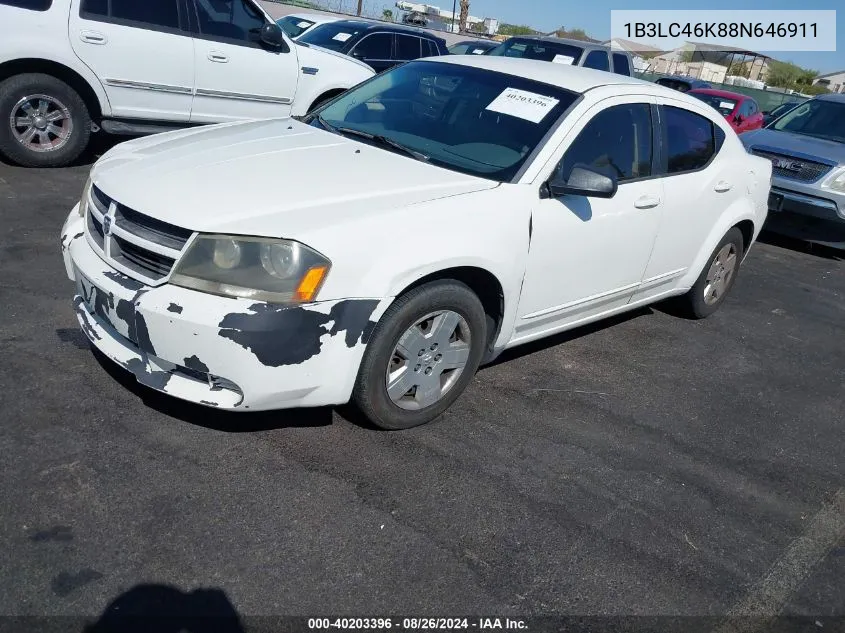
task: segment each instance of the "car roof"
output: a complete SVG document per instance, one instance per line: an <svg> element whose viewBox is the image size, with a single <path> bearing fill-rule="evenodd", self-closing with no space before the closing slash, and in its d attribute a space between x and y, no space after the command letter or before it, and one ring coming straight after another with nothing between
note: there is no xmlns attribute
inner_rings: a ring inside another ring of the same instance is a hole
<svg viewBox="0 0 845 633"><path fill-rule="evenodd" d="M750 96L739 93L716 89L708 88L698 88L690 91L690 92L698 94L705 94L732 99L740 102L751 98Z"/></svg>
<svg viewBox="0 0 845 633"><path fill-rule="evenodd" d="M451 56L429 57L426 62L448 63L474 67L525 78L556 86L571 91L581 93L596 87L612 85L645 87L650 93L678 98L685 96L669 88L635 78L608 72L539 60L483 55L449 55Z"/></svg>
<svg viewBox="0 0 845 633"><path fill-rule="evenodd" d="M278 19L290 18L295 19L307 20L318 24L340 21L342 19L337 17L314 13L307 13L291 13Z"/></svg>
<svg viewBox="0 0 845 633"><path fill-rule="evenodd" d="M841 103L845 103L845 94L839 93L832 93L828 94L824 94L814 97L819 100L830 101Z"/></svg>
<svg viewBox="0 0 845 633"><path fill-rule="evenodd" d="M665 75L660 77L655 81L659 81L664 79L675 80L681 81L693 84L697 83L700 84L705 84L710 85L706 81L696 78L688 76L682 75Z"/></svg>
<svg viewBox="0 0 845 633"><path fill-rule="evenodd" d="M370 31L375 30L398 33L406 33L438 41L445 42L445 40L424 30L405 26L362 21L360 20L341 20L333 24L340 25L346 24L354 27L362 31Z"/></svg>
<svg viewBox="0 0 845 633"><path fill-rule="evenodd" d="M576 46L583 48L592 48L597 49L610 50L609 46L599 43L595 43L579 40L549 36L525 35L518 35L509 39L540 41L558 43ZM620 51L615 51L616 52L625 53L625 51Z"/></svg>

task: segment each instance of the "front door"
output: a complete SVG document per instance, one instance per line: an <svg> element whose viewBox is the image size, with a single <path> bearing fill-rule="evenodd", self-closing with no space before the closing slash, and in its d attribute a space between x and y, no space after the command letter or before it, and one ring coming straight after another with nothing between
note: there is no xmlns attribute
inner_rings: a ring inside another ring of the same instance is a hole
<svg viewBox="0 0 845 633"><path fill-rule="evenodd" d="M195 42L196 80L191 122L204 123L289 116L296 92L299 75L298 61L294 45L288 42L287 51L266 49L260 42L260 30L270 19L250 0L194 0L197 23Z"/></svg>
<svg viewBox="0 0 845 633"><path fill-rule="evenodd" d="M655 150L652 100L648 98L615 97L600 102L579 120L562 145L561 158L555 169L565 179L576 164L584 165L617 177L619 189L611 199L572 195L540 200L533 211L529 253L515 332L516 341L536 338L627 304L639 285L647 266L660 222L663 194L661 179L651 177L655 170Z"/></svg>
<svg viewBox="0 0 845 633"><path fill-rule="evenodd" d="M183 122L189 121L193 97L194 67L194 44L189 31L185 5L179 0L82 0L72 5L69 23L69 36L74 52L100 79L104 86L114 117Z"/></svg>
<svg viewBox="0 0 845 633"><path fill-rule="evenodd" d="M393 55L393 34L384 32L374 32L366 35L347 53L372 67L378 73L390 68L396 64Z"/></svg>

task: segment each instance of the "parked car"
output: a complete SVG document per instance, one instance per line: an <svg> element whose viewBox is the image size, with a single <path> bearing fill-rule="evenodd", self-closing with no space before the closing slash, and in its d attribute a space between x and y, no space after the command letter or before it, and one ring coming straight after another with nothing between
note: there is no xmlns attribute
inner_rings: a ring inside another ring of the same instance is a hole
<svg viewBox="0 0 845 633"><path fill-rule="evenodd" d="M763 115L754 99L746 95L722 90L700 88L691 90L687 93L708 104L722 114L737 134L761 128L763 124Z"/></svg>
<svg viewBox="0 0 845 633"><path fill-rule="evenodd" d="M405 61L426 57L449 54L445 40L423 30L354 20L343 20L316 27L303 35L298 41L351 56L367 64L377 72L381 72Z"/></svg>
<svg viewBox="0 0 845 633"><path fill-rule="evenodd" d="M142 134L198 124L306 114L310 109L374 74L368 66L339 54L294 44L254 0L108 0L0 0L0 153L20 165L44 167L64 166L77 158L87 146L92 132L100 129L117 134Z"/></svg>
<svg viewBox="0 0 845 633"><path fill-rule="evenodd" d="M709 89L713 87L709 83L695 78L683 76L665 76L657 79L654 83L682 92L688 92L694 89Z"/></svg>
<svg viewBox="0 0 845 633"><path fill-rule="evenodd" d="M478 55L484 54L499 45L499 43L495 41L475 40L467 40L458 43L448 48L449 53L455 55L473 54Z"/></svg>
<svg viewBox="0 0 845 633"><path fill-rule="evenodd" d="M771 160L774 174L769 202L770 211L767 229L845 250L845 94L827 94L816 97L794 108L763 129L742 135L741 140L752 154Z"/></svg>
<svg viewBox="0 0 845 633"><path fill-rule="evenodd" d="M317 25L334 22L342 18L332 16L314 13L298 13L296 14L290 14L279 19L276 22L285 32L290 38L296 40L307 31Z"/></svg>
<svg viewBox="0 0 845 633"><path fill-rule="evenodd" d="M576 40L542 36L519 36L510 38L489 51L485 55L547 61L567 65L572 65L599 70L608 71L627 76L633 76L633 64L630 55L625 51L612 50L607 46Z"/></svg>
<svg viewBox="0 0 845 633"><path fill-rule="evenodd" d="M795 102L786 102L777 106L770 111L763 111L764 123L764 127L770 123L799 105L802 102Z"/></svg>
<svg viewBox="0 0 845 633"><path fill-rule="evenodd" d="M413 11L402 16L402 23L413 26L426 27L429 25L429 18L424 13Z"/></svg>
<svg viewBox="0 0 845 633"><path fill-rule="evenodd" d="M193 402L237 411L340 404L352 399L371 421L385 428L405 428L428 422L446 410L468 385L481 362L489 362L506 349L673 296L695 317L706 317L721 306L765 218L772 162L748 154L723 118L700 101L633 79L598 71L487 55L439 57L402 64L345 93L303 120L259 121L170 133L120 144L94 164L80 203L70 212L60 238L67 272L76 285L75 307L80 326L94 346L150 387Z"/></svg>

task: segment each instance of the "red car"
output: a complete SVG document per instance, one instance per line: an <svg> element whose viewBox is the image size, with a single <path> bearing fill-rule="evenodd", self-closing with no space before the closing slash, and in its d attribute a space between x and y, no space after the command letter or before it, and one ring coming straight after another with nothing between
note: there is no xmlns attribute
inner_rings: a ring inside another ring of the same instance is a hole
<svg viewBox="0 0 845 633"><path fill-rule="evenodd" d="M745 132L762 128L764 123L763 115L754 99L746 95L722 90L701 88L691 90L686 93L697 98L718 110L723 115L734 130L739 134Z"/></svg>

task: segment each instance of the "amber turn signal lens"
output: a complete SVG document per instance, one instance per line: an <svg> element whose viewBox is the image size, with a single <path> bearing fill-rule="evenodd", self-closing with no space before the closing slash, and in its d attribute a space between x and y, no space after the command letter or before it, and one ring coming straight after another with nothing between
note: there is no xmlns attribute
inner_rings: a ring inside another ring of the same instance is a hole
<svg viewBox="0 0 845 633"><path fill-rule="evenodd" d="M326 274L328 268L324 266L320 266L309 269L297 288L295 294L295 299L301 302L307 302L313 300Z"/></svg>

